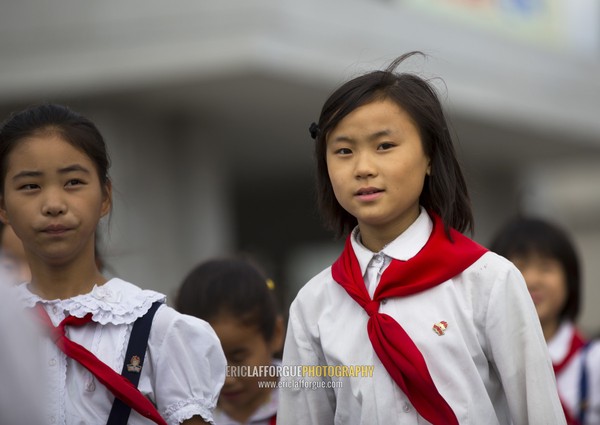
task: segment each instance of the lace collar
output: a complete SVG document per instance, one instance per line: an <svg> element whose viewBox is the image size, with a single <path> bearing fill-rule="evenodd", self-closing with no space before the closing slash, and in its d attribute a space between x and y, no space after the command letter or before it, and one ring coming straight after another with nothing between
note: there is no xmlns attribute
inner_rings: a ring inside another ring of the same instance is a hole
<svg viewBox="0 0 600 425"><path fill-rule="evenodd" d="M92 320L103 325L110 323L115 325L132 323L138 318L144 315L155 301L166 302L166 296L155 291L142 289L132 284L117 278L113 278L104 284L94 286L91 292L66 299L45 300L29 291L27 284L23 284L18 287L18 293L25 306L30 308L40 303L63 310L68 314L78 317L82 317L92 312Z"/></svg>

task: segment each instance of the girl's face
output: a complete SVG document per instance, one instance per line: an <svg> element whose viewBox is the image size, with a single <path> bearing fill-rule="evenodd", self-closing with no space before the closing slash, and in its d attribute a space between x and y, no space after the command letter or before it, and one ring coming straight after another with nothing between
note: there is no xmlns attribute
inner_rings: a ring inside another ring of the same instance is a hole
<svg viewBox="0 0 600 425"><path fill-rule="evenodd" d="M418 130L407 113L391 100L384 100L370 103L359 107L343 118L327 137L326 158L329 175L336 198L342 207L357 219L364 243L373 236L378 239L392 240L410 226L419 214L419 198L423 188L425 176L430 173L430 159L425 155Z"/></svg>
<svg viewBox="0 0 600 425"><path fill-rule="evenodd" d="M244 423L270 396L271 388L259 388L259 381L276 381L275 377L234 377L236 367L252 368L256 366L268 366L272 365L274 353L280 350L283 342L283 324L278 321L272 341L266 341L259 329L256 325L249 325L242 322L232 314L221 313L214 320L210 320L211 325L219 338L231 372L227 376L219 398L219 407L232 418Z"/></svg>
<svg viewBox="0 0 600 425"><path fill-rule="evenodd" d="M535 253L531 253L526 256L513 256L508 258L514 263L524 276L529 291L535 305L536 310L542 325L557 325L560 319L559 318L561 312L565 306L567 299L567 284L565 271L561 264L557 259Z"/></svg>
<svg viewBox="0 0 600 425"><path fill-rule="evenodd" d="M17 144L9 155L3 195L0 200L0 218L5 222L10 224L23 243L30 261L41 261L48 264L61 265L77 259L84 252L94 253L94 235L99 219L108 213L111 205L110 186L102 187L94 163L87 155L53 133L24 139Z"/></svg>

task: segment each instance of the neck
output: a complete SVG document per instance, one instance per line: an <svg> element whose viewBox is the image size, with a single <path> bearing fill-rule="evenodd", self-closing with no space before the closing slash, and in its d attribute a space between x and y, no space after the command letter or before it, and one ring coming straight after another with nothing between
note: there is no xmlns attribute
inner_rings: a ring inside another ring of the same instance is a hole
<svg viewBox="0 0 600 425"><path fill-rule="evenodd" d="M379 252L388 244L394 240L403 233L416 221L420 214L420 210L417 206L417 208L400 221L391 226L384 227L376 226L372 226L359 222L360 235L362 244L368 249L373 252Z"/></svg>
<svg viewBox="0 0 600 425"><path fill-rule="evenodd" d="M550 321L545 321L541 323L544 336L545 340L548 341L553 338L556 334L561 323L557 320L548 320Z"/></svg>
<svg viewBox="0 0 600 425"><path fill-rule="evenodd" d="M232 419L241 423L246 423L251 417L261 406L269 401L273 390L269 389L266 389L261 392L261 396L256 398L251 402L242 406L229 403L221 399L219 400L218 407L228 415ZM276 381L276 378L268 378L267 381Z"/></svg>
<svg viewBox="0 0 600 425"><path fill-rule="evenodd" d="M31 280L30 290L44 299L67 299L90 292L94 286L104 284L107 280L100 272L97 268L94 262L87 264L53 266L45 264L37 264L35 261L30 263L32 279Z"/></svg>

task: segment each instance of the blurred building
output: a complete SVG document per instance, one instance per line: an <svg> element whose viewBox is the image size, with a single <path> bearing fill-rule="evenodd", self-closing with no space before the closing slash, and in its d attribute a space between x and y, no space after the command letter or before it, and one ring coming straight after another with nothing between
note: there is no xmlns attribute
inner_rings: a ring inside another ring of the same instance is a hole
<svg viewBox="0 0 600 425"><path fill-rule="evenodd" d="M28 104L49 101L65 103L94 119L107 139L113 160L112 175L115 186L115 207L104 237L106 262L114 273L134 282L171 294L194 263L212 256L241 251L251 252L284 287L288 301L305 280L336 257L340 244L322 229L314 207L312 145L307 130L328 94L342 82L365 71L385 67L394 57L411 50L422 50L430 57L409 62L406 69L433 78L447 104L475 207L477 226L475 239L485 244L502 221L521 210L556 219L574 233L585 262L586 295L582 325L589 331L600 331L600 313L591 309L600 298L600 189L600 8L597 0L247 0L215 1L203 0L101 2L20 0L0 4L0 112L3 116Z"/></svg>

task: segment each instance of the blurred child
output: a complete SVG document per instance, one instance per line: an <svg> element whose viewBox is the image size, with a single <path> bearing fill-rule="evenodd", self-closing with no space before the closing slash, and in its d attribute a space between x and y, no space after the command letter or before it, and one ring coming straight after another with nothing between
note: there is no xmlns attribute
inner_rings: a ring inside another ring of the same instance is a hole
<svg viewBox="0 0 600 425"><path fill-rule="evenodd" d="M589 343L575 325L580 308L581 292L580 265L575 247L565 231L553 223L537 218L518 217L508 222L498 232L489 248L512 261L522 273L534 303L550 353L556 376L558 391L569 424L590 425L600 425L600 342Z"/></svg>
<svg viewBox="0 0 600 425"><path fill-rule="evenodd" d="M509 262L459 233L472 228L473 218L466 187L439 98L431 84L415 74L395 72L397 66L414 53L399 57L387 70L367 73L342 85L325 102L318 123L311 125L311 135L316 139L317 191L320 209L329 226L340 235L348 235L340 259L309 281L299 292L290 309L288 331L284 347L283 365L373 366L373 376L312 376L311 388L286 386L292 381L283 378L279 414L282 424L422 424L561 424L565 421L555 387L552 368L536 313L520 272Z"/></svg>
<svg viewBox="0 0 600 425"><path fill-rule="evenodd" d="M51 424L147 424L149 419L158 424L205 424L212 421L212 414L225 374L225 359L216 335L206 322L179 313L164 304L165 295L141 288L117 278L107 279L99 269L95 252L96 230L100 219L109 214L112 206L112 185L108 174L109 162L104 139L91 121L63 106L49 104L30 108L11 116L0 128L0 217L4 223L10 224L22 242L31 272L31 282L18 287L22 299L46 332L40 351L48 380L47 398L44 408Z"/></svg>
<svg viewBox="0 0 600 425"><path fill-rule="evenodd" d="M215 425L270 425L274 424L278 403L277 376L240 376L242 370L249 370L256 366L268 366L281 363L273 358L282 348L284 327L282 317L278 314L273 291L273 283L269 280L251 263L240 259L214 259L201 264L191 271L182 283L177 297L176 308L181 312L208 321L215 331L220 340L227 359L229 372L220 395L215 415Z"/></svg>

